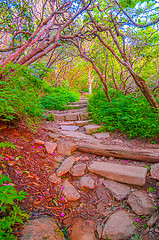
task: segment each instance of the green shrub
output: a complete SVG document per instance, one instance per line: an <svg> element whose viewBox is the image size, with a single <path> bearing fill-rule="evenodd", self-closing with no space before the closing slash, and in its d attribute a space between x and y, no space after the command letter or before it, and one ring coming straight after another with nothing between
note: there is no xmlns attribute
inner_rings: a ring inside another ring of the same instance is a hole
<svg viewBox="0 0 159 240"><path fill-rule="evenodd" d="M2 73L2 77L0 81L0 119L4 121L11 121L18 118L30 116L30 117L35 116L36 117L42 116L43 112L40 102L39 93L43 86L43 81L39 78L37 78L36 74L33 70L26 66L22 66L18 64L14 64L10 63L4 68L0 67L0 72Z"/></svg>
<svg viewBox="0 0 159 240"><path fill-rule="evenodd" d="M60 87L55 87L57 88L52 88L50 93L46 93L44 97L41 98L41 105L42 105L44 109L54 110L54 109L58 110L62 110L66 109L66 106L65 106L68 102L72 102L80 100L79 99L80 94L76 92L71 92L69 89Z"/></svg>
<svg viewBox="0 0 159 240"><path fill-rule="evenodd" d="M89 100L88 110L90 111L93 119L97 124L102 123L107 131L115 131L117 130L127 134L131 137L154 138L159 137L159 113L157 110L153 110L149 105L146 99L142 95L136 99L134 95L124 95L119 91L115 98L112 98L112 102L109 104L103 91L99 91L92 95L92 96ZM113 96L113 92L109 93Z"/></svg>
<svg viewBox="0 0 159 240"><path fill-rule="evenodd" d="M20 191L18 194L16 190L11 184L6 184L7 181L11 182L10 178L5 175L1 174L0 177L0 239L3 240L12 240L17 238L12 234L14 225L17 223L19 223L23 224L23 219L28 219L28 214L27 214L23 211L21 209L18 205L19 202L25 198L26 198L27 193L23 192L25 191Z"/></svg>

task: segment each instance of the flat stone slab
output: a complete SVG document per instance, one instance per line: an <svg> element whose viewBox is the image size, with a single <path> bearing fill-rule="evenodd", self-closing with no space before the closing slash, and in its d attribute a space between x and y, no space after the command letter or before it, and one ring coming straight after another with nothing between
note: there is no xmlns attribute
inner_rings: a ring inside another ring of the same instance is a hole
<svg viewBox="0 0 159 240"><path fill-rule="evenodd" d="M120 201L124 199L129 196L130 192L130 187L127 186L123 184L121 184L117 182L110 180L105 180L103 183L104 185L116 199L116 200Z"/></svg>
<svg viewBox="0 0 159 240"><path fill-rule="evenodd" d="M94 137L98 139L106 139L110 137L110 134L107 132L101 132L103 133L98 133L91 135Z"/></svg>
<svg viewBox="0 0 159 240"><path fill-rule="evenodd" d="M57 147L57 144L54 142L45 142L44 146L45 146L47 153L50 154L54 153Z"/></svg>
<svg viewBox="0 0 159 240"><path fill-rule="evenodd" d="M64 121L65 119L65 114L54 114L54 119L58 121Z"/></svg>
<svg viewBox="0 0 159 240"><path fill-rule="evenodd" d="M46 239L53 240L65 240L65 238L62 232L59 228L54 219L49 216L45 216L45 215L39 218L35 219L31 219L29 222L25 223L21 233L22 233L22 237L21 235L20 240L32 240L30 239L38 240L42 240Z"/></svg>
<svg viewBox="0 0 159 240"><path fill-rule="evenodd" d="M76 113L66 113L65 116L65 120L68 121L75 121L79 119L79 115L78 112Z"/></svg>
<svg viewBox="0 0 159 240"><path fill-rule="evenodd" d="M77 126L71 126L65 125L61 125L61 129L65 131L75 131L79 129L79 127Z"/></svg>
<svg viewBox="0 0 159 240"><path fill-rule="evenodd" d="M84 175L86 167L86 164L82 163L80 164L75 165L70 169L70 173L74 176L79 177Z"/></svg>
<svg viewBox="0 0 159 240"><path fill-rule="evenodd" d="M90 122L91 121L93 120L83 120L85 121L76 121L77 126L81 127L89 124Z"/></svg>
<svg viewBox="0 0 159 240"><path fill-rule="evenodd" d="M63 183L62 192L65 197L68 201L78 201L76 200L80 199L80 195L74 187L73 185L68 182L68 180L65 180Z"/></svg>
<svg viewBox="0 0 159 240"><path fill-rule="evenodd" d="M97 237L96 239L94 231L95 229L95 225L94 221L90 220L88 220L81 218L75 218L74 220L73 218L73 223L72 232L70 238L70 240L97 240Z"/></svg>
<svg viewBox="0 0 159 240"><path fill-rule="evenodd" d="M82 189L85 188L90 189L94 189L95 187L95 182L94 178L90 175L86 175L82 177L81 176L80 183Z"/></svg>
<svg viewBox="0 0 159 240"><path fill-rule="evenodd" d="M67 157L62 163L58 169L57 168L56 174L58 177L63 175L67 173L68 171L69 173L69 171L73 165L75 161L75 159L71 156L69 157Z"/></svg>
<svg viewBox="0 0 159 240"><path fill-rule="evenodd" d="M144 185L146 181L147 169L143 167L129 166L127 166L119 164L109 163L102 162L98 162L94 161L88 168L88 170L93 173L97 174L101 176L109 179L124 183L138 185L142 186Z"/></svg>
<svg viewBox="0 0 159 240"><path fill-rule="evenodd" d="M136 191L131 192L131 193L127 201L134 212L139 215L148 215L153 212L155 211L154 206L154 204L152 200L151 200L146 192L142 191L134 190Z"/></svg>
<svg viewBox="0 0 159 240"><path fill-rule="evenodd" d="M151 165L151 171L150 169L151 177L158 180L159 180L159 163Z"/></svg>
<svg viewBox="0 0 159 240"><path fill-rule="evenodd" d="M74 138L80 141L80 140L84 141L95 142L95 140L92 136L86 135L86 134L82 132L68 131L61 131L61 133L65 136L70 138Z"/></svg>
<svg viewBox="0 0 159 240"><path fill-rule="evenodd" d="M72 142L60 140L58 140L57 143L57 151L56 151L58 154L66 156L70 156L71 154L72 153L76 150L78 146L76 146L78 145Z"/></svg>
<svg viewBox="0 0 159 240"><path fill-rule="evenodd" d="M84 127L85 131L86 134L90 134L95 133L102 127L98 125L90 124L92 125L87 125Z"/></svg>
<svg viewBox="0 0 159 240"><path fill-rule="evenodd" d="M135 217L133 214L129 213L124 210L121 210L114 213L110 216L105 224L102 234L102 238L105 239L109 239L107 238L114 240L127 239L132 235L135 233L135 229L136 229L135 225L133 223L135 219Z"/></svg>
<svg viewBox="0 0 159 240"><path fill-rule="evenodd" d="M71 121L69 122L61 122L60 125L61 127L63 125L72 126L76 125L76 122L75 121Z"/></svg>

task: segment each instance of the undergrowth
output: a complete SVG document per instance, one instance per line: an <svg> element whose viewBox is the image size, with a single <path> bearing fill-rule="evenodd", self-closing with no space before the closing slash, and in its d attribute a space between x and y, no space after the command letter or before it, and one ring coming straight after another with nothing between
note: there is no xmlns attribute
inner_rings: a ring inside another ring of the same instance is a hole
<svg viewBox="0 0 159 240"><path fill-rule="evenodd" d="M0 67L0 120L3 121L9 121L7 122L18 120L22 118L26 119L37 118L42 118L46 109L52 110L56 109L61 110L65 108L65 104L72 101L77 101L79 98L79 92L72 92L67 88L59 88L61 87L54 88L46 81L47 75L50 70L38 64L34 66L22 66L18 64L8 63L4 68Z"/></svg>
<svg viewBox="0 0 159 240"><path fill-rule="evenodd" d="M99 124L102 123L104 126L105 130L110 131L119 131L125 133L130 137L140 137L149 139L150 138L159 138L159 114L158 110L155 110L150 107L149 104L143 96L139 96L136 98L134 94L128 95L123 95L123 93L119 91L114 99L113 97L111 104L107 100L104 91L96 91L89 100L88 110L91 112L91 115L94 121ZM156 100L159 101L159 99Z"/></svg>

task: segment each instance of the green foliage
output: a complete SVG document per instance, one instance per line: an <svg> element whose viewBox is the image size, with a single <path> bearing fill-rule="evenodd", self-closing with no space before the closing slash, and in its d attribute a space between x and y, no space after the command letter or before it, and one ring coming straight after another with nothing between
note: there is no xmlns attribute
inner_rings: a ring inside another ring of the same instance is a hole
<svg viewBox="0 0 159 240"><path fill-rule="evenodd" d="M54 114L49 114L46 116L46 120L51 121L55 121L54 116Z"/></svg>
<svg viewBox="0 0 159 240"><path fill-rule="evenodd" d="M42 110L40 103L40 99L39 95L40 91L43 86L43 81L39 78L36 76L36 72L26 66L22 66L18 64L14 64L10 63L4 68L0 67L0 72L2 73L3 77L2 76L3 81L0 81L0 119L4 121L11 121L18 118L30 116L30 117L37 116L42 116L43 111Z"/></svg>
<svg viewBox="0 0 159 240"><path fill-rule="evenodd" d="M28 214L27 214L23 211L21 209L18 205L19 201L24 200L22 199L26 198L27 193L23 192L25 191L21 191L18 193L14 187L10 184L7 184L7 182L11 182L10 178L5 175L1 174L0 177L0 219L1 217L0 224L0 239L3 240L7 239L8 240L16 239L14 235L12 234L15 223L19 223L23 224L23 219L28 219Z"/></svg>
<svg viewBox="0 0 159 240"><path fill-rule="evenodd" d="M48 109L52 110L57 109L61 110L65 108L64 105L70 102L79 100L79 92L72 92L66 88L59 88L61 87L54 88L49 85L45 79L49 71L49 69L45 67L41 64L35 64L29 67L27 66L22 66L18 64L9 63L5 68L0 67L0 72L2 73L2 77L0 81L0 120L7 121L13 121L17 119L26 118L26 122L30 125L34 125L32 118L38 118L43 117L44 109Z"/></svg>
<svg viewBox="0 0 159 240"><path fill-rule="evenodd" d="M92 95L92 96L89 100L88 110L90 111L93 119L96 123L102 123L107 131L120 131L126 133L131 137L154 138L159 137L159 111L151 109L148 103L145 98L141 96L136 99L133 94L129 95L124 95L119 91L117 94L116 98L112 99L112 103L108 103L104 92L103 91L99 91ZM113 96L113 92L109 94Z"/></svg>
<svg viewBox="0 0 159 240"><path fill-rule="evenodd" d="M79 100L79 96L80 94L76 92L71 92L69 89L60 87L55 87L57 88L52 88L51 92L46 94L45 96L41 98L41 103L44 109L55 110L53 109L62 110L66 109L66 106L65 106L68 102L72 102L77 101Z"/></svg>

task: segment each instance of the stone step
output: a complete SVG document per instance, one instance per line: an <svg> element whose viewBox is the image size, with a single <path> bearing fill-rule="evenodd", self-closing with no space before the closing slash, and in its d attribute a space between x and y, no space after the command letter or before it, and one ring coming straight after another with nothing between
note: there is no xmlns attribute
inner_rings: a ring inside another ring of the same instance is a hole
<svg viewBox="0 0 159 240"><path fill-rule="evenodd" d="M70 109L79 109L87 106L87 104L78 104L76 105L67 105L67 108Z"/></svg>
<svg viewBox="0 0 159 240"><path fill-rule="evenodd" d="M59 114L55 113L54 115L54 119L58 121L72 121L85 120L89 119L90 115L88 112L78 112L74 113L60 113L62 114L57 113Z"/></svg>
<svg viewBox="0 0 159 240"><path fill-rule="evenodd" d="M78 105L87 104L89 102L86 100L81 100L78 102L69 102L68 105Z"/></svg>
<svg viewBox="0 0 159 240"><path fill-rule="evenodd" d="M83 112L87 112L87 108L85 106L83 109L82 107L79 111L79 109L65 110L62 111L58 110L48 111L49 114L53 113L54 114L61 114L70 113Z"/></svg>
<svg viewBox="0 0 159 240"><path fill-rule="evenodd" d="M100 162L94 161L88 168L88 170L93 173L97 174L108 179L113 180L119 182L135 185L143 186L144 185L146 181L147 169L143 167L129 166L127 166L119 164L112 163Z"/></svg>
<svg viewBox="0 0 159 240"><path fill-rule="evenodd" d="M100 125L90 124L91 125L86 125L84 128L86 134L90 134L89 135L93 133L97 133L97 131L102 127Z"/></svg>

